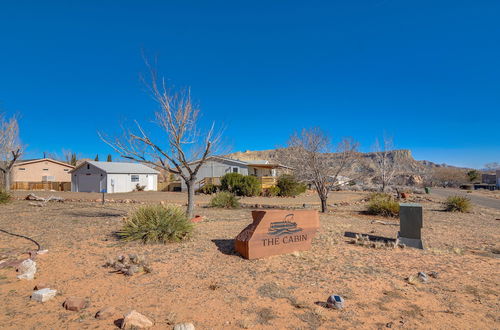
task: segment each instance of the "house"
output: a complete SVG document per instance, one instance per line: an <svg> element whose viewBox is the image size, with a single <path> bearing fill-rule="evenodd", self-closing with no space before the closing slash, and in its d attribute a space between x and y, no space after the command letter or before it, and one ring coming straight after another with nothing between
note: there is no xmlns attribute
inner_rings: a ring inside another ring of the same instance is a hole
<svg viewBox="0 0 500 330"><path fill-rule="evenodd" d="M70 188L71 176L70 171L74 169L74 166L49 158L44 158L38 159L23 160L15 163L11 172L11 189L32 190L69 190Z"/></svg>
<svg viewBox="0 0 500 330"><path fill-rule="evenodd" d="M136 163L114 162L85 161L81 164L71 171L71 191L76 192L102 192L113 193L130 192L140 187L150 191L156 191L159 172L145 165Z"/></svg>
<svg viewBox="0 0 500 330"><path fill-rule="evenodd" d="M496 183L497 189L499 189L500 191L500 170L496 170Z"/></svg>
<svg viewBox="0 0 500 330"><path fill-rule="evenodd" d="M266 189L275 185L277 181L277 178L281 171L286 171L290 169L283 165L276 163L272 163L266 160L257 160L245 161L228 158L220 156L210 156L200 168L197 175L197 179L195 187L197 190L206 184L214 184L219 185L221 177L228 173L239 173L243 175L249 175L256 176L260 181L262 189ZM187 189L184 181L180 180L180 191L186 191ZM191 162L192 167L196 166L199 161Z"/></svg>

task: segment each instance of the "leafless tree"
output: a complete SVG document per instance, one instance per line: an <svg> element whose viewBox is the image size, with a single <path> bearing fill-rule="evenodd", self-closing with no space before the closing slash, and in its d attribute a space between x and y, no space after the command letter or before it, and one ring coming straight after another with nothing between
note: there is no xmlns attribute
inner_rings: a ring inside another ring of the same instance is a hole
<svg viewBox="0 0 500 330"><path fill-rule="evenodd" d="M0 114L0 172L2 172L4 179L4 190L9 191L10 189L11 171L17 159L19 159L22 154L22 147L19 138L19 128L17 118L14 116L9 119L4 116L5 115Z"/></svg>
<svg viewBox="0 0 500 330"><path fill-rule="evenodd" d="M493 171L500 170L500 163L496 162L491 162L493 163L489 163L485 164L485 169L488 171Z"/></svg>
<svg viewBox="0 0 500 330"><path fill-rule="evenodd" d="M400 162L395 154L394 150L393 139L384 135L383 141L383 145L381 147L378 139L376 140L374 148L374 157L375 173L381 185L381 191L384 192L386 187L390 186L394 178L399 174L400 170Z"/></svg>
<svg viewBox="0 0 500 330"><path fill-rule="evenodd" d="M154 140L151 134L147 132L136 120L134 130L124 128L123 137L111 139L99 134L102 140L110 146L124 158L150 165L165 170L178 176L184 181L187 187L188 199L187 216L192 218L194 210L194 191L197 178L197 173L208 157L214 154L221 135L221 131L215 132L214 124L204 132L198 128L198 122L200 111L198 107L193 104L189 89L183 90L173 90L167 87L165 79L159 78L156 70L146 62L150 74L149 81L143 80L150 91L154 100L158 103L160 109L155 114L155 122L161 129L164 135L163 139Z"/></svg>
<svg viewBox="0 0 500 330"><path fill-rule="evenodd" d="M345 138L338 144L336 149L332 148L331 140L329 136L319 128L315 127L310 129L304 129L299 133L295 133L290 137L286 148L279 149L279 155L280 161L293 168L294 175L301 181L312 183L317 192L321 202L321 212L328 212L328 207L327 202L328 194L332 189L338 186L342 175L344 175L351 170L358 157L357 147L359 145L350 138ZM336 150L336 154L332 158L331 153Z"/></svg>

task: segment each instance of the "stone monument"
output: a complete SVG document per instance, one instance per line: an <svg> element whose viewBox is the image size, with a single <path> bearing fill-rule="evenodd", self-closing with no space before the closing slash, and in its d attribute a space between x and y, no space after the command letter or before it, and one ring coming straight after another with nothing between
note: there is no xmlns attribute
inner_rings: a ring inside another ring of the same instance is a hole
<svg viewBox="0 0 500 330"><path fill-rule="evenodd" d="M421 235L421 229L423 226L423 212L421 204L411 203L400 203L400 230L398 234L398 244L403 244L407 246L416 248L423 249L424 247Z"/></svg>
<svg viewBox="0 0 500 330"><path fill-rule="evenodd" d="M312 240L319 228L319 216L317 210L271 210L267 211L252 211L253 223L247 226L235 239L235 249L245 258L250 259L254 259L294 252L308 250L311 248Z"/></svg>

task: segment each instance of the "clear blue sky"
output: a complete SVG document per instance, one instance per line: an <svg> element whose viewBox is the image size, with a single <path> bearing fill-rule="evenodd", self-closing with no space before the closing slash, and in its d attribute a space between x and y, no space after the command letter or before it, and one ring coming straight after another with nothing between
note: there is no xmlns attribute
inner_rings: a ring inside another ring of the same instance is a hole
<svg viewBox="0 0 500 330"><path fill-rule="evenodd" d="M43 151L58 152L65 147L92 158L98 152L102 159L111 150L98 139L96 132L102 130L113 133L118 123L134 119L145 121L151 118L156 108L137 77L145 71L140 49L151 55L158 54L160 71L177 86L191 86L193 98L201 105L204 120L224 123L226 139L234 151L267 149L284 144L292 130L319 125L336 137L351 136L360 141L362 151L369 151L376 137L386 133L393 136L397 147L411 149L415 158L473 167L500 160L500 1L377 0L369 1L45 1L19 1L0 3L0 108L3 112L21 114L21 138L28 146L27 157L39 157Z"/></svg>

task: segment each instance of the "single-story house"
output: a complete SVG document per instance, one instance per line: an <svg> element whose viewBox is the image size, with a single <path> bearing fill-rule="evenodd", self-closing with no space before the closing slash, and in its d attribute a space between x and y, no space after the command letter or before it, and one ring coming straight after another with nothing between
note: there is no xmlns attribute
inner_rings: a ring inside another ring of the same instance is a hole
<svg viewBox="0 0 500 330"><path fill-rule="evenodd" d="M11 189L19 189L26 190L41 189L70 190L63 187L70 187L71 177L70 171L74 169L74 166L49 158L38 159L22 160L15 163L11 172Z"/></svg>
<svg viewBox="0 0 500 330"><path fill-rule="evenodd" d="M72 186L71 191L76 192L102 192L113 193L130 192L135 190L140 187L147 191L157 191L158 171L143 164L136 163L114 162L86 161L71 171L71 178Z"/></svg>
<svg viewBox="0 0 500 330"><path fill-rule="evenodd" d="M275 185L280 171L286 171L290 169L283 165L276 163L272 163L266 160L257 160L245 161L219 156L210 156L200 168L197 175L197 179L195 187L197 190L206 184L220 184L220 178L228 173L239 173L245 175L250 175L255 176L260 180L262 189L266 189ZM180 180L181 191L186 191L187 189L184 181ZM196 166L199 161L191 162L192 167Z"/></svg>

